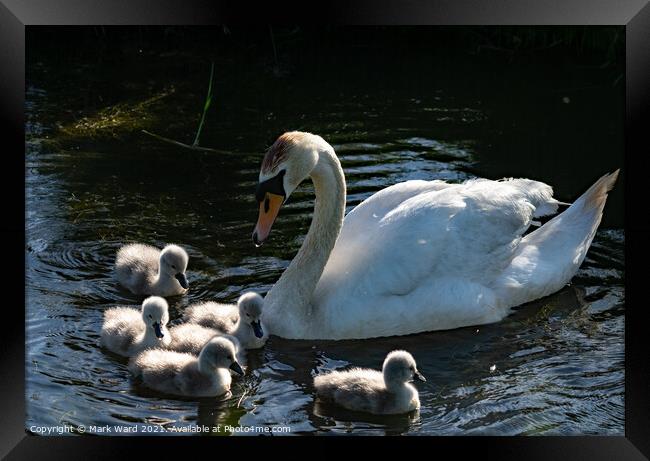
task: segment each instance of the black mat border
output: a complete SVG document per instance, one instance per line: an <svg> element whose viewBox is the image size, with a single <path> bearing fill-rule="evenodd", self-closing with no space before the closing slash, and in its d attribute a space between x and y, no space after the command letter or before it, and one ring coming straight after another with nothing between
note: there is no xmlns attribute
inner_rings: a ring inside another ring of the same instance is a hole
<svg viewBox="0 0 650 461"><path fill-rule="evenodd" d="M455 458L473 453L493 459L643 459L650 455L650 350L645 319L648 308L643 283L646 279L644 263L650 241L650 213L645 190L650 153L650 6L645 0L569 0L535 1L531 0L359 1L335 1L308 6L306 2L269 2L264 8L257 3L207 1L143 0L119 1L91 0L0 0L0 125L4 140L1 145L4 207L0 229L0 238L7 243L4 256L12 261L13 281L21 268L24 275L24 176L24 31L25 25L50 24L179 24L260 23L325 22L337 24L519 24L626 25L626 145L625 168L627 179L625 186L626 270L626 437L432 437L410 438L404 444L394 438L373 438L371 443L379 449L408 447L413 456L453 454ZM140 447L159 459L174 455L173 448L186 455L191 448L230 449L228 455L265 456L267 452L253 453L267 443L270 450L282 450L291 444L317 442L319 451L308 449L304 456L348 449L360 438L248 438L245 442L232 438L218 442L203 437L155 439L148 438L54 437L28 437L24 431L24 329L18 327L24 320L23 291L15 290L16 299L3 306L2 363L0 370L0 393L3 403L0 421L0 454L12 459L64 458L69 459L112 458Z"/></svg>

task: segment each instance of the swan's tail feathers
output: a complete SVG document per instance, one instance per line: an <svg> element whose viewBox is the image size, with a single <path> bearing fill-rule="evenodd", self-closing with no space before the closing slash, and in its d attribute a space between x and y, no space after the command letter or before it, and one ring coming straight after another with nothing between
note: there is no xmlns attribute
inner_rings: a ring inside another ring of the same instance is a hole
<svg viewBox="0 0 650 461"><path fill-rule="evenodd" d="M538 240L544 232L548 234L560 231L571 231L575 237L579 238L581 241L588 240L587 247L590 243L602 218L602 214L606 201L608 192L614 187L620 170L612 172L603 176L598 180L563 212L551 220L534 232L530 234L532 240ZM539 233L539 236L533 237L534 233Z"/></svg>
<svg viewBox="0 0 650 461"><path fill-rule="evenodd" d="M612 173L604 175L598 180L567 209L558 218L562 217L563 225L570 229L574 229L577 235L585 235L585 239L583 242L585 254L591 242L601 221L603 212L609 191L613 189L619 174L620 168Z"/></svg>
<svg viewBox="0 0 650 461"><path fill-rule="evenodd" d="M580 203L584 208L588 209L596 210L601 214L605 205L607 193L613 189L621 169L618 169L612 173L607 174L602 177L585 192L574 204Z"/></svg>
<svg viewBox="0 0 650 461"><path fill-rule="evenodd" d="M577 272L585 257L600 223L608 192L613 188L620 170L615 172L605 175L598 180L567 209L523 238L509 267L504 271L499 282L504 291L501 295L507 298L510 307L548 295L562 288Z"/></svg>

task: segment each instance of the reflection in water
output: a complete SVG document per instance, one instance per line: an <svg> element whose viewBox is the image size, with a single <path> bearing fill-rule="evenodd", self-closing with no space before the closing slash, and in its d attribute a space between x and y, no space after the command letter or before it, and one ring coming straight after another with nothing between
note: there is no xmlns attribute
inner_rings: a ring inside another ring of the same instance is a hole
<svg viewBox="0 0 650 461"><path fill-rule="evenodd" d="M317 399L313 406L313 410L314 416L325 419L321 425L321 430L337 434L349 434L362 435L368 433L378 435L383 433L383 435L400 435L417 425L420 419L420 411L416 410L410 413L401 415L383 415L379 416L365 413L349 411L321 401Z"/></svg>
<svg viewBox="0 0 650 461"><path fill-rule="evenodd" d="M313 190L309 182L295 192L276 223L272 242L257 250L249 239L256 214L253 192L265 141L278 134L275 130L239 137L236 156L184 152L144 137L105 141L47 143L42 140L55 135L57 107L66 96L65 87L54 94L30 85L26 100L28 140L26 148L27 182L27 425L84 424L132 426L145 423L170 431L181 427L290 426L291 433L394 434L623 434L624 231L602 228L572 285L547 298L522 306L501 323L404 337L359 341L289 341L272 337L264 349L249 354L247 375L234 383L230 399L173 399L150 392L131 381L125 360L100 349L97 343L104 309L118 304L137 306L141 299L116 286L111 273L115 252L123 242L142 241L161 247L167 243L181 243L190 255L188 296L169 298L171 323L178 323L187 304L208 299L234 302L243 290L268 291L294 256L307 230L313 208ZM348 183L348 210L373 193L396 182L412 179L460 181L500 169L481 157L492 149L493 133L485 104L456 101L438 89L429 93L419 88L417 103L407 89L385 96L312 94L308 109L300 97L283 99L283 111L272 116L279 127L295 128L295 114L300 114L300 127L323 135L338 151ZM398 347L411 351L428 382L417 383L422 407L418 414L386 417L355 414L314 401L313 375L354 365L379 369L387 352ZM246 126L247 111L205 132L208 142L230 134L231 125ZM550 181L563 201L580 185ZM517 175L544 178L532 171L520 170ZM552 154L562 159L571 153L559 151ZM171 121L162 118L159 132Z"/></svg>

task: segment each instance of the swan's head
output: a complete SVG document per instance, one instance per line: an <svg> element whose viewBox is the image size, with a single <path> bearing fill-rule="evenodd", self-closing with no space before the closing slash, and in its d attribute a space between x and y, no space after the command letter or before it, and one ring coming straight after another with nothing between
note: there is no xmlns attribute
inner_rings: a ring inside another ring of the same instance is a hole
<svg viewBox="0 0 650 461"><path fill-rule="evenodd" d="M278 138L268 150L262 162L256 194L256 199L259 204L259 216L253 235L253 242L259 247L267 238L281 206L304 179L308 177L318 162L320 151L331 147L319 136L310 133L294 131L285 133Z"/></svg>
<svg viewBox="0 0 650 461"><path fill-rule="evenodd" d="M171 244L165 247L161 253L160 258L160 269L162 273L177 279L182 288L186 289L190 288L185 273L188 265L189 257L185 250L179 246Z"/></svg>
<svg viewBox="0 0 650 461"><path fill-rule="evenodd" d="M253 292L249 292L241 295L237 302L239 310L240 320L250 325L253 330L254 334L257 338L262 338L264 334L261 324L261 318L264 301L262 297L257 293Z"/></svg>
<svg viewBox="0 0 650 461"><path fill-rule="evenodd" d="M199 367L202 372L208 372L217 368L228 368L241 375L245 374L242 369L236 358L236 351L234 343L225 337L221 336L215 336L204 345L198 357L199 363Z"/></svg>
<svg viewBox="0 0 650 461"><path fill-rule="evenodd" d="M142 317L147 329L153 332L158 339L162 339L164 337L165 325L169 322L168 305L167 301L164 298L156 296L152 296L145 299L142 305Z"/></svg>
<svg viewBox="0 0 650 461"><path fill-rule="evenodd" d="M388 354L383 364L383 372L384 380L389 387L392 385L398 386L415 379L422 381L427 381L418 370L415 360L410 353L402 350L395 350Z"/></svg>

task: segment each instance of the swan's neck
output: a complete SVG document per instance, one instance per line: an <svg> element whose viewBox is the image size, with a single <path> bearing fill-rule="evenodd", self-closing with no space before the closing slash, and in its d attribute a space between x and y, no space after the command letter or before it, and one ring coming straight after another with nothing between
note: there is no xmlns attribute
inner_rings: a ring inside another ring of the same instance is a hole
<svg viewBox="0 0 650 461"><path fill-rule="evenodd" d="M162 292L166 293L174 290L175 279L168 275L161 272L160 266L153 283L153 291L158 292Z"/></svg>
<svg viewBox="0 0 650 461"><path fill-rule="evenodd" d="M408 390L408 384L402 380L398 379L390 379L384 375L384 382L387 390L394 393L401 393Z"/></svg>
<svg viewBox="0 0 650 461"><path fill-rule="evenodd" d="M206 357L200 354L198 358L198 369L201 374L209 376L212 375L216 375L216 369L209 361Z"/></svg>
<svg viewBox="0 0 650 461"><path fill-rule="evenodd" d="M301 247L296 256L266 297L264 309L273 313L269 316L271 333L286 336L291 335L282 326L287 326L293 321L307 320L313 313L312 295L321 276L340 231L345 211L346 195L345 178L339 161L332 148L329 146L319 152L319 160L310 175L314 184L315 196L314 215L308 232Z"/></svg>
<svg viewBox="0 0 650 461"><path fill-rule="evenodd" d="M247 328L253 328L240 319L243 314L240 314L240 318L237 321L233 327L231 335L234 336L239 339L245 337L247 333Z"/></svg>

